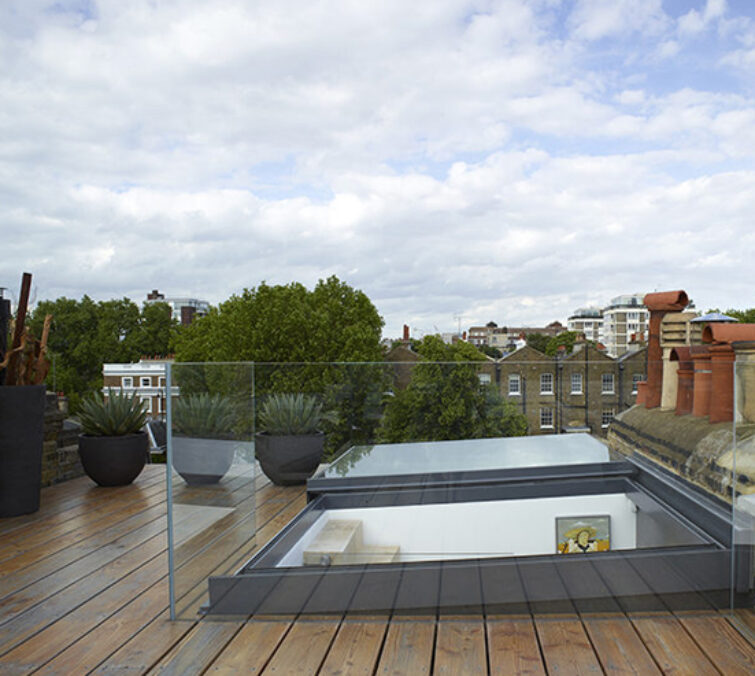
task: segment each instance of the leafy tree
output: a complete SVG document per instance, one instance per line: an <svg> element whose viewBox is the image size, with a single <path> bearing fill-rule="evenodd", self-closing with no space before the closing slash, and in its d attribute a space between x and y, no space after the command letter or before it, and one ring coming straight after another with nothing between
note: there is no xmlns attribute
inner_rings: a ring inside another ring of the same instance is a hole
<svg viewBox="0 0 755 676"><path fill-rule="evenodd" d="M374 414L384 387L384 369L378 364L383 356L380 340L383 320L367 296L333 276L321 281L310 292L300 283L270 286L264 283L235 295L181 332L176 341L176 361L211 362L254 361L254 392L259 404L268 394L287 392L312 393L321 397L334 422L327 424L327 450L331 455L345 444L368 440L373 436L378 417ZM223 386L217 383L215 387L235 388L234 382L230 380ZM206 382L190 384L199 389L210 385ZM351 367L345 362L369 362Z"/></svg>
<svg viewBox="0 0 755 676"><path fill-rule="evenodd" d="M534 348L541 352L545 353L547 349L548 344L550 340L549 336L544 334L534 333L526 334L526 341L529 346Z"/></svg>
<svg viewBox="0 0 755 676"><path fill-rule="evenodd" d="M755 308L743 309L745 310L728 309L722 314L724 314L734 318L741 323L755 323ZM708 310L708 312L721 312L718 308Z"/></svg>
<svg viewBox="0 0 755 676"><path fill-rule="evenodd" d="M499 349L492 346L482 345L478 349L485 354L496 359L502 358L503 354Z"/></svg>
<svg viewBox="0 0 755 676"><path fill-rule="evenodd" d="M579 332L571 331L564 331L553 337L548 340L545 350L545 353L550 356L555 356L558 352L559 347L564 346L567 354L571 354L573 350Z"/></svg>
<svg viewBox="0 0 755 676"><path fill-rule="evenodd" d="M389 443L420 441L483 438L505 436L520 436L527 433L526 419L514 405L504 401L493 385L481 385L477 375L483 355L470 344L462 342L446 346L438 336L426 336L417 347L424 360L413 367L410 383L405 389L397 391L388 400L378 433L380 441Z"/></svg>
<svg viewBox="0 0 755 676"><path fill-rule="evenodd" d="M48 342L49 353L53 365L46 382L49 389L53 387L68 394L71 411L76 411L83 396L102 388L102 365L107 362L119 363L136 361L144 354L167 354L176 325L170 317L170 307L164 304L146 305L140 313L138 306L127 298L96 303L86 295L80 301L63 297L53 301L41 301L28 319L32 330L38 336L46 314L52 314L53 321Z"/></svg>

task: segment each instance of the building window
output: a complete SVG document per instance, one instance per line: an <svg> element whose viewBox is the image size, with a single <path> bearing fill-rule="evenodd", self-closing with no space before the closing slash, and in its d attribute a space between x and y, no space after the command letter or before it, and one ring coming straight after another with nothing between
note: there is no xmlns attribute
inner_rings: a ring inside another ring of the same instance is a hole
<svg viewBox="0 0 755 676"><path fill-rule="evenodd" d="M151 387L151 378L149 377L141 377L140 380L140 387Z"/></svg>
<svg viewBox="0 0 755 676"><path fill-rule="evenodd" d="M573 373L571 376L571 394L582 394L583 388L582 373Z"/></svg>
<svg viewBox="0 0 755 676"><path fill-rule="evenodd" d="M603 409L601 419L601 425L603 428L607 428L613 419L615 414L614 409L610 408L611 409Z"/></svg>
<svg viewBox="0 0 755 676"><path fill-rule="evenodd" d="M553 410L550 408L540 408L540 429L553 429Z"/></svg>
<svg viewBox="0 0 755 676"><path fill-rule="evenodd" d="M121 384L123 388L132 388L133 386L133 378L131 377L122 377L121 380Z"/></svg>
<svg viewBox="0 0 755 676"><path fill-rule="evenodd" d="M520 395L521 391L521 382L519 374L513 374L509 375L508 386L508 394L516 396Z"/></svg>
<svg viewBox="0 0 755 676"><path fill-rule="evenodd" d="M159 387L165 387L166 385L166 378L164 377L160 377L159 380Z"/></svg>
<svg viewBox="0 0 755 676"><path fill-rule="evenodd" d="M144 410L148 413L152 413L152 398L150 397L139 397L143 405L144 403Z"/></svg>
<svg viewBox="0 0 755 676"><path fill-rule="evenodd" d="M478 376L479 381L481 385L489 385L491 382L491 377L489 373L479 373Z"/></svg>
<svg viewBox="0 0 755 676"><path fill-rule="evenodd" d="M632 394L637 394L638 390L638 384L644 380L644 375L636 373L632 377Z"/></svg>
<svg viewBox="0 0 755 676"><path fill-rule="evenodd" d="M602 376L601 390L602 394L614 394L614 375L611 373L603 373Z"/></svg>
<svg viewBox="0 0 755 676"><path fill-rule="evenodd" d="M549 373L542 373L540 377L540 394L553 394L553 374Z"/></svg>

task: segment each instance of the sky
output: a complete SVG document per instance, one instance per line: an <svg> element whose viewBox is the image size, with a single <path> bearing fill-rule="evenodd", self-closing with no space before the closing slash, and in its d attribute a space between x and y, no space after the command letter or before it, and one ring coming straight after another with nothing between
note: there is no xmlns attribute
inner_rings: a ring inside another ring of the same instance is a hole
<svg viewBox="0 0 755 676"><path fill-rule="evenodd" d="M755 307L755 2L746 0L319 0L5 0L0 9L0 282L15 299L23 270L34 274L34 299L129 297L141 304L150 290L218 302L257 284L314 283L333 274L368 295L385 320L385 336L397 337L406 323L416 336L484 323L534 326L565 319L578 307L604 304L619 294L684 288L700 309Z"/></svg>

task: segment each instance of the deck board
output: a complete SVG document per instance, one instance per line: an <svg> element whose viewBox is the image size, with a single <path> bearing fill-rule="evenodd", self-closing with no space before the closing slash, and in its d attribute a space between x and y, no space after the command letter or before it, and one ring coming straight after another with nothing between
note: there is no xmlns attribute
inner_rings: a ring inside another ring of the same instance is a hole
<svg viewBox="0 0 755 676"><path fill-rule="evenodd" d="M355 589L354 608L366 593L385 595L406 606L393 617L359 615L237 618L226 621L199 618L195 609L206 600L206 576L233 571L292 519L306 503L303 487L275 487L259 476L252 491L251 477L228 477L207 502L218 509L204 511L192 505L207 493L178 484L173 488L175 501L189 506L175 510L179 572L177 590L188 619L172 622L168 619L165 466L148 466L132 486L101 490L86 478L43 489L39 513L0 520L0 674L96 674L100 676L130 676L134 674L264 674L547 674L754 673L755 650L730 618L720 613L670 613L659 590L645 585L642 573L627 567L626 575L606 577L596 558L595 575L587 580L567 567L523 566L511 580L449 569L436 580L416 580L408 573L395 588ZM486 609L456 606L450 614L440 614L423 600L438 587L453 607L456 590L460 584L476 585L485 591ZM737 611L743 625L755 626L753 611ZM596 600L595 591L614 594L606 600ZM667 581L682 572L668 570Z"/></svg>

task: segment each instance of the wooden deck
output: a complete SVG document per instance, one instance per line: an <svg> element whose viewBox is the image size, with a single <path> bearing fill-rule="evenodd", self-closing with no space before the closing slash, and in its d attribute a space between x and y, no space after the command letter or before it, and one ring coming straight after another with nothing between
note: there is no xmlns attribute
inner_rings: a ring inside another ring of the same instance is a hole
<svg viewBox="0 0 755 676"><path fill-rule="evenodd" d="M737 623L715 612L592 615L575 611L559 615L476 616L251 618L246 621L191 620L171 622L168 618L168 596L164 466L148 466L132 487L98 489L86 477L43 490L41 511L34 515L0 520L0 674L224 674L601 674L755 674L755 649L737 628L741 621L755 629L754 613L741 610ZM192 514L175 526L182 540L179 549L183 572L177 591L189 610L203 599L206 575L240 563L291 519L306 504L302 487L277 488L259 479L256 494L257 542L249 544L243 510L220 512L220 520L207 522ZM229 484L230 505L239 506L251 493ZM227 534L209 546L208 533L222 528Z"/></svg>

